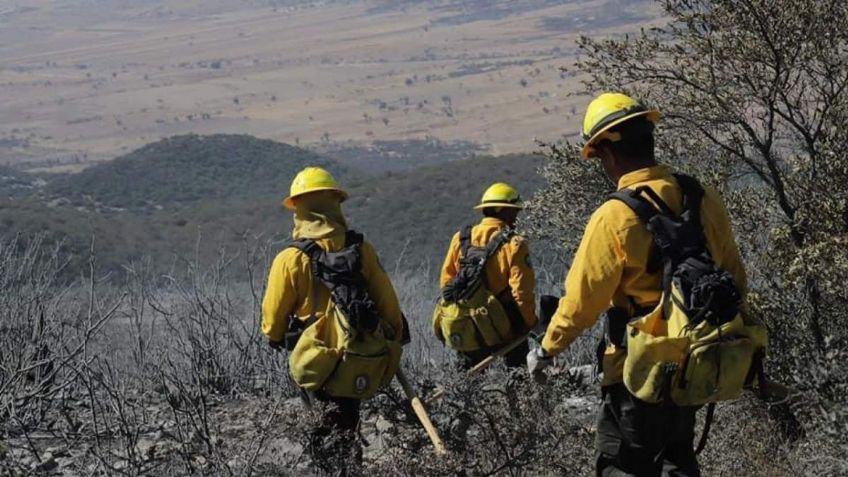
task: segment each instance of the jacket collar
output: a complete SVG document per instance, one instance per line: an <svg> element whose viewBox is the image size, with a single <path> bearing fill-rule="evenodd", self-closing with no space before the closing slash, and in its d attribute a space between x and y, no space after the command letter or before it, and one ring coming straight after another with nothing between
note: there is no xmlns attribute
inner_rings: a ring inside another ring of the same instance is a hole
<svg viewBox="0 0 848 477"><path fill-rule="evenodd" d="M485 217L481 220L480 225L492 227L504 228L508 226L501 219L494 217Z"/></svg>
<svg viewBox="0 0 848 477"><path fill-rule="evenodd" d="M618 186L618 191L641 183L653 180L671 177L672 173L670 167L663 165L658 165L650 167L639 169L628 173L624 175L619 179Z"/></svg>

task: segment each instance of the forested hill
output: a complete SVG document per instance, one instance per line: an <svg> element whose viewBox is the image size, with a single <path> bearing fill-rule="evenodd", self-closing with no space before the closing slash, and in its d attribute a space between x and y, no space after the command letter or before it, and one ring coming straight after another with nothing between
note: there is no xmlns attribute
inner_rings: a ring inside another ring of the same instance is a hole
<svg viewBox="0 0 848 477"><path fill-rule="evenodd" d="M535 155L482 156L423 167L401 173L359 174L337 162L299 148L246 136L182 136L154 143L108 163L98 165L75 175L59 176L26 197L13 197L0 204L0 222L3 235L46 233L51 242L61 242L75 257L69 270L82 263L92 237L96 238L100 267L117 270L130 261L146 258L161 268L172 263L176 256L193 257L199 242L201 256L213 260L219 248L234 251L243 244L244 237L257 237L261 240L283 241L291 229L291 215L280 206L295 173L306 165L327 165L351 194L343 206L351 226L364 233L376 245L385 263L392 264L400 257L409 265L440 262L451 235L463 225L479 219L479 212L472 209L489 183L506 180L517 187L528 198L543 182L537 171L544 159Z"/></svg>
<svg viewBox="0 0 848 477"><path fill-rule="evenodd" d="M50 183L45 191L51 198L65 198L73 205L128 209L162 208L177 205L195 204L201 201L237 199L279 193L294 174L307 165L331 166L337 175L344 175L346 169L315 153L286 144L247 135L231 135L221 134L202 136L192 134L172 137L149 144L117 159L90 167L79 173L60 177Z"/></svg>

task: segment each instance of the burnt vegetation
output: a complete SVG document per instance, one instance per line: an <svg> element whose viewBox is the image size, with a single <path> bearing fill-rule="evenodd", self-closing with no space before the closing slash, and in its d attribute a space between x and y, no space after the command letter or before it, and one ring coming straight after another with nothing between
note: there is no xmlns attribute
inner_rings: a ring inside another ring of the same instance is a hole
<svg viewBox="0 0 848 477"><path fill-rule="evenodd" d="M140 166L133 175L106 166L88 173L98 178L85 193L71 186L81 175L41 187L35 177L8 172L0 186L14 188L0 207L5 236L0 248L0 475L311 475L303 434L316 416L302 407L287 373L284 355L272 353L259 333L259 306L267 268L290 224L278 204L294 172L314 157L285 148L294 155L273 172L224 169L215 174L234 181L223 184L190 172L210 162L199 155L182 170L162 169L174 177L146 178L158 168ZM587 93L621 89L664 112L658 133L660 158L718 189L726 200L751 281L750 308L769 328L771 344L766 368L771 378L796 390L783 401L762 402L749 392L738 401L719 405L707 448L700 457L704 475L845 475L848 471L848 376L844 364L848 356L848 287L848 166L841 154L848 139L848 5L839 0L662 1L669 25L614 39L583 38L579 63L568 67L586 80ZM451 453L437 457L396 385L364 404L365 473L380 475L591 475L597 385L591 369L597 329L590 332L557 360L544 387L498 365L471 381L453 370L450 355L429 331L437 270L451 233L477 216L469 209L488 182L507 179L533 200L522 227L534 240L534 255L556 260L535 260L542 292L555 292L589 215L611 189L596 163L579 161L573 143L547 144L545 159L537 155L466 159L373 176L344 171L352 197L345 206L353 226L365 232L381 252L412 328L413 341L405 350L403 367L424 400L440 391L444 395L427 406ZM148 150L153 158L178 156L157 148L199 140L193 137L165 141ZM216 154L213 163L225 168L244 164L229 154ZM148 192L157 183L169 191Z"/></svg>

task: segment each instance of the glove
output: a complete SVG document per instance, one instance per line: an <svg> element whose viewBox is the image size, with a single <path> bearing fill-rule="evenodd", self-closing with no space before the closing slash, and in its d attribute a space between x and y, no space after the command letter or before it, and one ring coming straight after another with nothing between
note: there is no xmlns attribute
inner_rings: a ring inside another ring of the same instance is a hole
<svg viewBox="0 0 848 477"><path fill-rule="evenodd" d="M529 373L534 376L538 375L545 368L551 364L553 358L547 354L543 348L540 345L539 347L532 349L527 355L526 359Z"/></svg>

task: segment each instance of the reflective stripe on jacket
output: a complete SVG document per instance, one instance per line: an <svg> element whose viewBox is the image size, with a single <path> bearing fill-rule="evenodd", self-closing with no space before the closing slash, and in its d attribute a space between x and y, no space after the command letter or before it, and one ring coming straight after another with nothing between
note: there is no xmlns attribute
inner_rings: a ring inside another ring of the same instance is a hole
<svg viewBox="0 0 848 477"><path fill-rule="evenodd" d="M571 344L578 336L595 324L601 313L612 305L632 309L632 302L641 307L652 306L660 300L662 269L650 274L647 270L653 239L652 235L628 206L618 200L608 200L594 212L588 223L565 282L565 295L562 299L542 342L544 350L552 355L558 354ZM747 290L747 279L732 232L729 217L720 196L714 189L705 186L705 195L702 203L701 218L707 240L707 246L717 265L732 274L743 297ZM660 165L634 171L622 176L618 185L619 190L645 185L652 189L677 213L681 213L681 192L669 167ZM604 385L622 381L624 351L611 346L606 351L604 362Z"/></svg>
<svg viewBox="0 0 848 477"><path fill-rule="evenodd" d="M486 266L486 283L493 294L498 295L510 287L512 296L518 306L527 329L533 328L537 322L534 291L535 287L535 274L529 258L529 248L525 239L516 235L508 243L503 245L488 262ZM479 224L473 227L471 237L471 245L477 247L485 247L494 235L508 226L499 219L485 216ZM452 239L442 269L440 279L440 288L444 288L458 273L460 264L460 234L456 233Z"/></svg>
<svg viewBox="0 0 848 477"><path fill-rule="evenodd" d="M273 261L262 305L262 332L273 342L281 342L287 330L289 317L293 316L302 321L306 321L312 312L312 289L313 279L308 256L296 248L290 247L280 252ZM381 266L373 246L367 241L363 241L361 248L362 272L366 281L370 297L377 305L387 336L398 341L402 339L403 326L400 306L394 289L386 273ZM335 252L344 247L344 232L316 242L325 250ZM325 286L319 285L315 313L320 317L328 306L329 292Z"/></svg>

